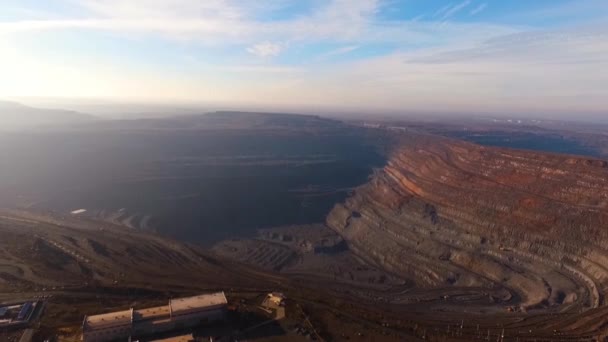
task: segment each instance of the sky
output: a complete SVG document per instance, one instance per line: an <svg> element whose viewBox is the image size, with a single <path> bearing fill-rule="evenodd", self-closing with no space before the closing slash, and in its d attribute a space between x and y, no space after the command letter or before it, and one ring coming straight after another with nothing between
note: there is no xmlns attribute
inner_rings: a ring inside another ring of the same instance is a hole
<svg viewBox="0 0 608 342"><path fill-rule="evenodd" d="M608 113L608 0L201 0L0 0L0 98L30 97L121 100L151 103L221 103L274 108L327 108L376 112L413 112L538 113L602 116Z"/></svg>

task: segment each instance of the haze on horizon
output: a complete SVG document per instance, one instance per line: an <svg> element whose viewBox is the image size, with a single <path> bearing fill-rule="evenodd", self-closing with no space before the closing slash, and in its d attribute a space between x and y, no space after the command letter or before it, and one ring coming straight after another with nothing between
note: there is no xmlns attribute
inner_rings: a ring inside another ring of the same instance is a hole
<svg viewBox="0 0 608 342"><path fill-rule="evenodd" d="M4 0L0 9L0 98L46 98L147 103L226 104L241 108L322 108L340 110L403 112L456 112L538 114L560 117L604 117L608 99L608 2L604 0L541 0L537 1L459 0L450 1L428 0L278 0L262 2L251 0L48 0Z"/></svg>

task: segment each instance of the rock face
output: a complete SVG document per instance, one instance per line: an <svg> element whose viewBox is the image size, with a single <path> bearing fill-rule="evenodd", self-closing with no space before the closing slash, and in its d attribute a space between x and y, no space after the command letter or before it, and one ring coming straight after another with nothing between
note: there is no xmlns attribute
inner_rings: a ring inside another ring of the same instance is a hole
<svg viewBox="0 0 608 342"><path fill-rule="evenodd" d="M245 275L250 273L249 268L214 257L198 247L184 244L155 235L146 234L107 223L101 223L76 217L16 210L0 209L0 297L2 301L22 293L64 289L93 290L98 297L106 293L99 288L138 288L158 291L190 289L197 293L202 288L228 288L238 285L249 286L266 283L267 276L255 275L250 279Z"/></svg>
<svg viewBox="0 0 608 342"><path fill-rule="evenodd" d="M340 234L348 242L350 249L369 262L413 281L421 288L435 289L440 288L475 290L486 295L493 306L502 305L517 310L551 309L558 311L602 306L608 282L608 174L608 163L600 160L487 147L425 135L408 137L393 153L387 165L376 173L369 183L361 187L345 203L337 205L327 218L327 225Z"/></svg>

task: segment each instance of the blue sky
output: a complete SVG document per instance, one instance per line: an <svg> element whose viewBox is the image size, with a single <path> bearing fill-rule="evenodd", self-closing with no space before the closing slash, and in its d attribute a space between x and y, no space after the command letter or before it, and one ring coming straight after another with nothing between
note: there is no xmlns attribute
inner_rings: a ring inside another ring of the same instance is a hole
<svg viewBox="0 0 608 342"><path fill-rule="evenodd" d="M404 111L556 113L589 113L601 116L608 102L608 1L599 0L297 0L254 1L248 0L3 0L0 6L0 97L45 97L119 99L150 102L252 104L274 108L294 108L305 107L391 111Z"/></svg>

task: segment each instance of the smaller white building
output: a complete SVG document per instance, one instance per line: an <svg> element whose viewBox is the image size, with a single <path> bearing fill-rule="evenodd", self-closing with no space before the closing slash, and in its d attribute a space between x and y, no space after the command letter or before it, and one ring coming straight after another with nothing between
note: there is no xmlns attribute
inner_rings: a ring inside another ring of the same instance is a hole
<svg viewBox="0 0 608 342"><path fill-rule="evenodd" d="M283 306L286 299L286 296L282 293L276 292L272 292L267 295L267 300L273 304L277 306Z"/></svg>

